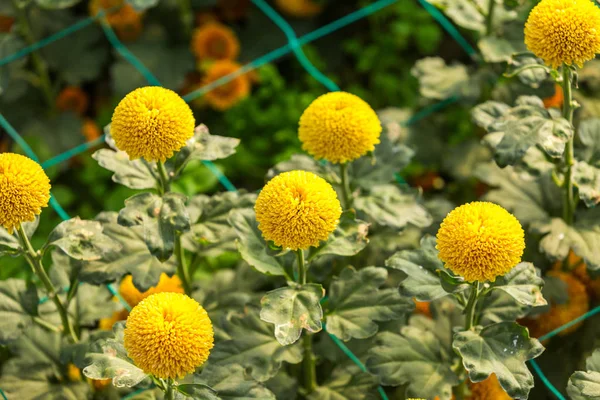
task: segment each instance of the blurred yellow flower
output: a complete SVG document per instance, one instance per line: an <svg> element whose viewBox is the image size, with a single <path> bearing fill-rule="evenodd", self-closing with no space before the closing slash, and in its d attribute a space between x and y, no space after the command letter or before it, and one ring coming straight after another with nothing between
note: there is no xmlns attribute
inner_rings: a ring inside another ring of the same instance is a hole
<svg viewBox="0 0 600 400"><path fill-rule="evenodd" d="M1 153L0 158L0 224L10 233L23 222L32 221L40 214L43 207L47 207L50 197L50 180L38 163L24 156L11 153Z"/></svg>
<svg viewBox="0 0 600 400"><path fill-rule="evenodd" d="M302 18L306 17L310 17L314 16L318 14L322 11L322 6L316 3L312 0L275 0L275 3L278 9L283 13L289 16Z"/></svg>
<svg viewBox="0 0 600 400"><path fill-rule="evenodd" d="M101 130L93 119L88 118L84 118L82 125L82 134L88 142L97 139L101 136Z"/></svg>
<svg viewBox="0 0 600 400"><path fill-rule="evenodd" d="M107 10L105 19L109 25L113 27L121 40L128 41L134 40L141 34L142 28L142 13L137 12L134 7L122 0L91 0L89 4L89 11L91 16L95 16L99 12L103 10Z"/></svg>
<svg viewBox="0 0 600 400"><path fill-rule="evenodd" d="M495 374L493 374L485 380L481 382L475 383L470 383L469 387L470 387L471 394L465 399L470 400L510 400L512 399L504 390L501 386Z"/></svg>
<svg viewBox="0 0 600 400"><path fill-rule="evenodd" d="M172 156L174 152L182 148L193 135L195 126L195 121L191 110L182 98L173 91L160 87L143 87L133 91L123 98L114 111L110 131L115 141L116 146L127 153L131 159L143 158L148 161L164 161Z"/></svg>
<svg viewBox="0 0 600 400"><path fill-rule="evenodd" d="M478 281L482 282L488 280L493 282L497 277L505 274L520 262L525 247L524 232L518 220L511 214L503 208L495 204L487 202L472 202L456 208L448 214L441 224L437 234L437 248L439 252L438 257L444 262L445 266L457 274L462 276L469 282Z"/></svg>
<svg viewBox="0 0 600 400"><path fill-rule="evenodd" d="M293 171L280 174L267 183L260 193L255 204L256 218L263 236L267 240L273 241L276 245L293 250L306 249L312 246L318 246L320 242L327 239L337 226L342 212L341 206L334 189L325 180L310 172L302 171Z"/></svg>
<svg viewBox="0 0 600 400"><path fill-rule="evenodd" d="M594 59L596 54L600 52L600 10L592 0L542 0L532 10L525 25L525 43L529 50L551 67L556 68L563 64L570 65L575 64L582 68L584 62Z"/></svg>
<svg viewBox="0 0 600 400"><path fill-rule="evenodd" d="M176 274L171 277L162 272L158 284L144 292L140 292L134 285L132 275L126 275L120 283L119 292L122 297L129 305L133 307L140 303L144 299L155 293L169 292L178 293L184 293L181 280Z"/></svg>
<svg viewBox="0 0 600 400"><path fill-rule="evenodd" d="M229 109L243 99L247 97L250 91L250 83L246 74L240 74L227 83L222 84L206 93L205 98L208 104L217 110L223 111ZM222 60L212 64L207 73L203 81L203 86L216 81L239 70L241 66L234 62L227 60Z"/></svg>
<svg viewBox="0 0 600 400"><path fill-rule="evenodd" d="M233 30L226 26L217 22L209 22L196 29L193 34L191 47L194 54L198 59L227 60L233 60L239 55L239 42Z"/></svg>
<svg viewBox="0 0 600 400"><path fill-rule="evenodd" d="M65 88L61 91L57 97L56 102L56 106L58 110L63 111L71 111L81 116L85 113L88 107L89 101L87 94L80 88L75 86L70 86Z"/></svg>
<svg viewBox="0 0 600 400"><path fill-rule="evenodd" d="M105 389L110 386L111 386L112 380L112 379L92 380L90 378L89 382L90 381L92 386L95 391L101 391Z"/></svg>
<svg viewBox="0 0 600 400"><path fill-rule="evenodd" d="M156 293L145 299L133 308L127 320L124 335L124 345L129 357L133 360L135 364L145 372L162 379L173 379L180 378L192 372L206 361L214 344L214 334L212 324L204 308L194 300L184 294L176 293Z"/></svg>
<svg viewBox="0 0 600 400"><path fill-rule="evenodd" d="M75 364L69 363L67 367L67 376L70 382L76 382L81 380L81 370L74 365Z"/></svg>
<svg viewBox="0 0 600 400"><path fill-rule="evenodd" d="M303 149L318 159L326 159L333 163L344 163L356 159L370 151L374 150L376 144L380 142L379 138L382 128L377 115L369 105L357 96L343 92L332 92L319 97L311 103L301 116L299 124L299 138L303 145Z"/></svg>
<svg viewBox="0 0 600 400"><path fill-rule="evenodd" d="M123 310L113 312L113 314L109 317L100 319L98 328L101 330L111 330L116 322L122 321L126 320L129 314L126 309L121 309Z"/></svg>

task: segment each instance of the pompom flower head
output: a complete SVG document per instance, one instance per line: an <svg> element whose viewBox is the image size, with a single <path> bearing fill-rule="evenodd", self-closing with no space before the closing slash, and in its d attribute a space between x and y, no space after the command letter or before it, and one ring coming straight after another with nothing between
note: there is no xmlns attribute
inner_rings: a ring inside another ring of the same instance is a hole
<svg viewBox="0 0 600 400"><path fill-rule="evenodd" d="M312 246L318 246L320 242L327 239L337 226L342 210L336 192L325 180L310 172L302 171L293 171L280 174L267 183L258 196L255 207L257 221L264 238L273 242L277 245L293 250L306 249Z"/></svg>
<svg viewBox="0 0 600 400"><path fill-rule="evenodd" d="M239 53L239 42L234 32L228 27L216 22L209 22L194 31L191 48L193 52L198 59L227 60L234 60Z"/></svg>
<svg viewBox="0 0 600 400"><path fill-rule="evenodd" d="M532 10L525 25L525 43L528 49L550 66L556 68L563 64L570 65L575 64L582 68L584 62L594 59L596 54L600 52L600 10L592 0L542 0Z"/></svg>
<svg viewBox="0 0 600 400"><path fill-rule="evenodd" d="M375 145L380 142L379 138L382 130L381 124L376 114L370 106L357 96L343 92L332 92L319 97L311 103L301 116L299 124L299 138L303 145L303 149L318 159L326 159L333 163L344 163L358 158L370 151L374 150Z"/></svg>
<svg viewBox="0 0 600 400"><path fill-rule="evenodd" d="M50 180L38 163L24 156L11 153L1 153L0 158L0 226L4 227L10 233L23 222L33 221L36 215L40 215L42 207L47 207L50 197Z"/></svg>
<svg viewBox="0 0 600 400"><path fill-rule="evenodd" d="M183 294L177 293L158 293L150 296L133 308L127 320L124 335L124 345L129 357L133 360L135 364L145 372L159 378L165 379L169 378L173 379L180 378L192 372L206 361L214 344L214 334L212 324L205 310L193 299Z"/></svg>
<svg viewBox="0 0 600 400"><path fill-rule="evenodd" d="M228 82L218 86L206 93L205 98L208 104L215 109L221 111L227 110L246 97L247 97L250 91L250 82L247 75L241 73ZM207 85L235 72L241 68L240 64L227 60L222 60L214 63L209 69L203 81L203 85Z"/></svg>
<svg viewBox="0 0 600 400"><path fill-rule="evenodd" d="M495 204L487 202L472 202L456 208L448 214L441 224L437 234L437 248L439 252L438 257L444 262L446 267L470 282L477 281L495 281L496 277L504 275L520 262L525 247L524 232L518 220L511 214L503 208Z"/></svg>
<svg viewBox="0 0 600 400"><path fill-rule="evenodd" d="M140 292L134 285L132 276L128 275L124 277L119 286L119 293L126 302L133 307L140 303L143 300L153 294L165 292L184 293L181 280L176 274L171 277L162 272L158 284L144 292Z"/></svg>
<svg viewBox="0 0 600 400"><path fill-rule="evenodd" d="M181 97L171 90L160 87L144 87L135 90L122 99L113 113L110 130L117 147L128 154L131 159L143 158L148 161L164 161L172 156L174 152L182 148L193 135L195 126L194 117L190 108Z"/></svg>

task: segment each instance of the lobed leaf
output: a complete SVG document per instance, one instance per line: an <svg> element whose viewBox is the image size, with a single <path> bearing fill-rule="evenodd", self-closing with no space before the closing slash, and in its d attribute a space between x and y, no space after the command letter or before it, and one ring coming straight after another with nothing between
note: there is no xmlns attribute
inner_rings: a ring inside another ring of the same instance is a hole
<svg viewBox="0 0 600 400"><path fill-rule="evenodd" d="M4 345L17 339L33 322L32 317L38 316L38 307L39 300L37 290L33 282L28 284L24 281L19 279L7 279L0 282L0 344Z"/></svg>
<svg viewBox="0 0 600 400"><path fill-rule="evenodd" d="M375 389L377 385L376 379L371 375L362 371L355 366L343 367L337 367L334 368L329 378L313 392L307 396L307 400L374 400L379 399Z"/></svg>
<svg viewBox="0 0 600 400"><path fill-rule="evenodd" d="M586 361L586 371L576 371L570 378L568 383L567 392L572 400L600 400L600 349L596 349L590 357Z"/></svg>
<svg viewBox="0 0 600 400"><path fill-rule="evenodd" d="M276 400L275 396L271 391L255 380L246 378L244 367L238 364L228 364L212 368L204 369L200 375L195 377L195 381L204 383L217 393L215 399L226 400L248 400L252 399L267 400ZM202 400L208 400L213 399L210 397L198 397Z"/></svg>
<svg viewBox="0 0 600 400"><path fill-rule="evenodd" d="M593 207L600 203L600 168L590 165L584 161L577 161L573 167L573 174L572 178L574 184L578 190L579 197L583 200L587 207Z"/></svg>
<svg viewBox="0 0 600 400"><path fill-rule="evenodd" d="M369 224L363 221L356 219L354 211L346 211L342 213L338 226L325 242L322 242L319 247L310 249L309 260L315 260L325 255L333 255L350 257L362 251L367 245L369 241L367 237L369 228Z"/></svg>
<svg viewBox="0 0 600 400"><path fill-rule="evenodd" d="M107 141L114 149L101 149L95 152L92 156L98 163L102 167L114 173L112 177L113 181L132 189L153 189L157 187L158 174L156 164L147 162L142 159L130 160L126 153L115 148L111 138L107 136ZM109 131L110 125L104 130Z"/></svg>
<svg viewBox="0 0 600 400"><path fill-rule="evenodd" d="M523 262L518 264L505 275L498 278L492 286L492 290L501 290L512 296L515 300L524 305L532 307L538 307L547 305L547 301L544 298L541 290L544 284L544 280L540 277L532 263Z"/></svg>

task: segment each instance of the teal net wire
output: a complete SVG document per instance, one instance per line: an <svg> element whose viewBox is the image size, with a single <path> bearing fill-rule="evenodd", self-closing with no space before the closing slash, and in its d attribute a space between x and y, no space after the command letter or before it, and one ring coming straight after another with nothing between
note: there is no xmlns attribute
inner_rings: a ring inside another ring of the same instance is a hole
<svg viewBox="0 0 600 400"><path fill-rule="evenodd" d="M399 1L400 0L379 0L324 26L298 38L289 24L263 0L253 0L254 4L270 18L286 35L288 43L252 61L236 71L196 90L182 97L188 102L200 97L216 87L226 84L239 76L293 52L300 63L310 75L331 91L339 90L338 85L316 68L302 51L301 46L328 35L346 26ZM10 63L67 36L72 34L101 19L110 9L82 20L67 28L0 60L0 66ZM120 55L139 71L150 85L160 86L160 82L142 62L122 44L110 26L101 20L101 25L107 39ZM423 7L463 49L473 60L478 58L477 52L460 32L437 8L425 0L417 0ZM50 168L103 143L105 136L77 146L41 163L43 168ZM27 143L9 123L4 116L0 113L0 125L31 159L39 162L38 157ZM402 124L408 126L458 101L458 97L452 97L437 103L433 104L419 111ZM544 340L551 338L571 326L600 312L600 305L587 313L540 338ZM228 191L236 191L235 187L221 171L210 161L203 162ZM329 334L334 342L361 370L367 372L365 367L343 342L333 335ZM559 399L565 399L562 395L547 379L535 361L531 360L532 367L545 385ZM64 221L70 218L53 196L49 203ZM106 288L128 309L132 309L121 297L116 289L110 283ZM388 400L384 390L380 386L378 390L383 400ZM1 388L0 394L4 400L8 400ZM140 394L141 390L128 395ZM397 179L402 183L402 179L398 174Z"/></svg>

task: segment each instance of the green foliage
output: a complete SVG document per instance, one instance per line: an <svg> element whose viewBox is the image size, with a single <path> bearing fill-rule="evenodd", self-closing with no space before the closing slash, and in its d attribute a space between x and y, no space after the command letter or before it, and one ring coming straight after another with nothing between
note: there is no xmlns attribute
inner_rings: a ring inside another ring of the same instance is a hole
<svg viewBox="0 0 600 400"><path fill-rule="evenodd" d="M577 371L570 377L567 390L570 397L574 400L581 400L585 399L594 400L600 399L600 350L595 350L593 354L586 360L586 371Z"/></svg>

